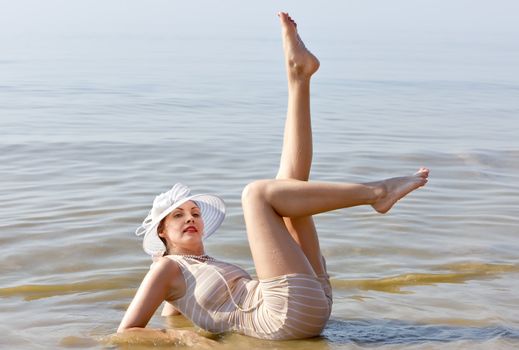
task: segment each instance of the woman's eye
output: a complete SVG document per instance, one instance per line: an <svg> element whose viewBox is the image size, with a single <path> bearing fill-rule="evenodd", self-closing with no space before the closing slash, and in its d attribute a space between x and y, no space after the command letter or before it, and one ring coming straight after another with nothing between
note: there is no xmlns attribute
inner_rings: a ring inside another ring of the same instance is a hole
<svg viewBox="0 0 519 350"><path fill-rule="evenodd" d="M194 213L193 216L198 218L199 216L200 218L200 214L198 213Z"/></svg>
<svg viewBox="0 0 519 350"><path fill-rule="evenodd" d="M182 214L180 213L175 214L173 216L174 218L178 218L182 217Z"/></svg>

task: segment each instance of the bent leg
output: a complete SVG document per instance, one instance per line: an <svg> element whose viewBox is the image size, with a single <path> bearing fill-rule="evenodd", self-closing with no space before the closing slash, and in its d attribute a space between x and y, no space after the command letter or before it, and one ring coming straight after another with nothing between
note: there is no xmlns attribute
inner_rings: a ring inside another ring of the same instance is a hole
<svg viewBox="0 0 519 350"><path fill-rule="evenodd" d="M371 205L376 211L385 213L400 199L412 191L424 185L427 181L429 170L422 167L415 175L362 184L311 182L292 180L260 180L248 185L244 190L242 201L248 237L258 277L262 279L275 277L286 274L297 273L315 274L313 268L304 254L301 248L292 238L286 226L283 221L283 217L305 217L332 210L360 205Z"/></svg>

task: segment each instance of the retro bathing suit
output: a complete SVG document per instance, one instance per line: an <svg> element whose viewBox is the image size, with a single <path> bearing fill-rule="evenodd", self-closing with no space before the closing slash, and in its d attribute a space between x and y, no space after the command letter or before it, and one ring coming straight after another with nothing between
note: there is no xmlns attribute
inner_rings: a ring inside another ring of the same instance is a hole
<svg viewBox="0 0 519 350"><path fill-rule="evenodd" d="M329 319L332 301L331 288L328 275L314 276L300 273L285 275L269 279L253 280L247 272L235 265L213 259L202 262L192 258L176 255L166 256L178 263L185 278L186 290L184 296L170 302L173 306L196 325L212 333L231 331L259 338L276 340L308 338L319 335Z"/></svg>

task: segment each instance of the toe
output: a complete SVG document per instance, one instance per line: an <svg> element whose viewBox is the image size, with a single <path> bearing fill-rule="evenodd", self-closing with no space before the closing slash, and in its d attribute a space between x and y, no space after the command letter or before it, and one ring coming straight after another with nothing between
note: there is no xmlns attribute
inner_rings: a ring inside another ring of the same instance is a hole
<svg viewBox="0 0 519 350"><path fill-rule="evenodd" d="M426 167L422 167L418 170L419 171L414 174L417 175L421 177L427 177L429 173L429 169L425 168Z"/></svg>

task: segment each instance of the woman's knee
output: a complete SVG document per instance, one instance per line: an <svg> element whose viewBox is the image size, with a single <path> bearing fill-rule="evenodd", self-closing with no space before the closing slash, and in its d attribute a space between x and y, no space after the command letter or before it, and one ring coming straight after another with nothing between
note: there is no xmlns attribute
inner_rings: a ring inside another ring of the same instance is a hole
<svg viewBox="0 0 519 350"><path fill-rule="evenodd" d="M242 192L242 205L252 202L263 201L267 201L267 194L269 189L269 185L272 180L256 180L246 185Z"/></svg>

